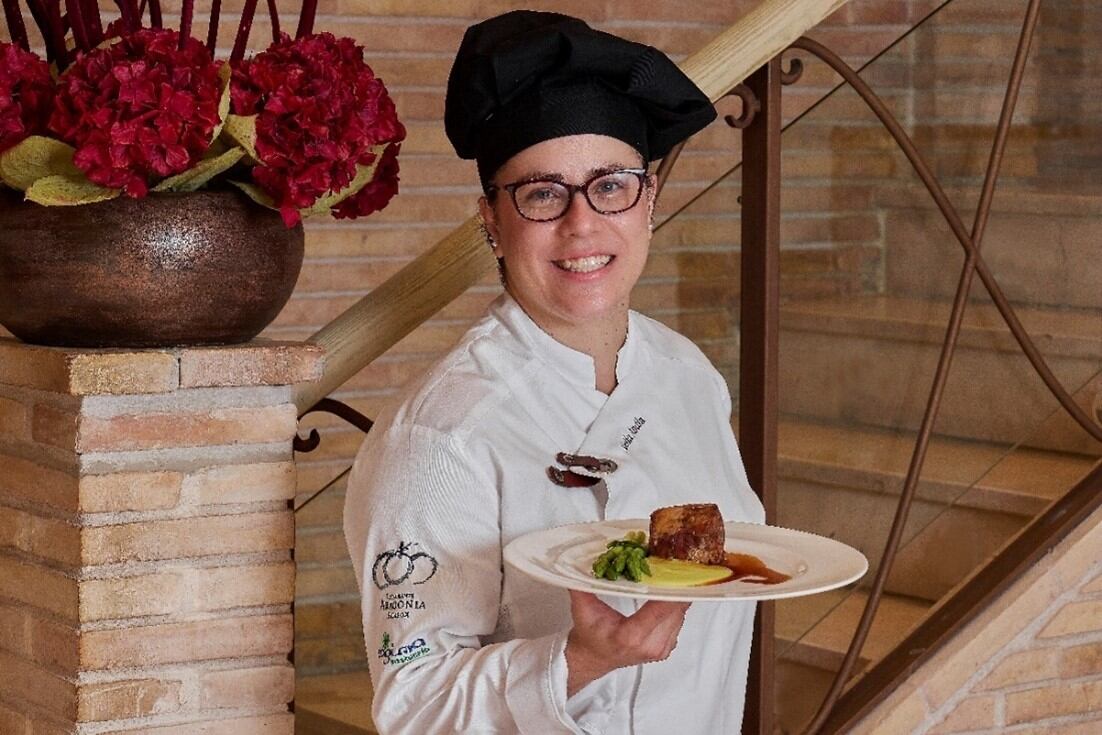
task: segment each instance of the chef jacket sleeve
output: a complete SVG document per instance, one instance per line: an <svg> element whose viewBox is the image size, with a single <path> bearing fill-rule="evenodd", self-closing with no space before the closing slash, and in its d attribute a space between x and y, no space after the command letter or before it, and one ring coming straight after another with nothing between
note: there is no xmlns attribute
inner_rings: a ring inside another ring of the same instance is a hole
<svg viewBox="0 0 1102 735"><path fill-rule="evenodd" d="M346 533L353 555L361 551L358 567L365 638L374 693L373 712L376 726L381 734L486 733L582 733L566 711L566 666L564 653L567 631L543 637L481 645L480 637L491 635L497 625L502 581L502 561L498 492L488 473L475 466L457 440L433 428L393 425L382 436L370 437L350 476L345 515Z"/></svg>

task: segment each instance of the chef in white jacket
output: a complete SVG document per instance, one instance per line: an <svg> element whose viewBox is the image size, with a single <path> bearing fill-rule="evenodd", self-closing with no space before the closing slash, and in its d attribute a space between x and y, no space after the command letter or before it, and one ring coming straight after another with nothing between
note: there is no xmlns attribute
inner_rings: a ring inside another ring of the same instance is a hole
<svg viewBox="0 0 1102 735"><path fill-rule="evenodd" d="M716 502L726 520L764 522L762 507L749 487L730 424L731 403L725 381L690 340L629 308L630 293L646 262L656 186L647 164L715 118L708 99L658 50L592 30L580 20L552 13L515 11L468 28L449 78L445 123L459 156L476 159L485 194L478 205L501 269L506 291L450 352L381 413L355 461L346 497L345 533L363 598L363 622L373 686L375 725L383 735L454 733L570 733L715 735L740 731L755 607L750 603L641 603L561 590L533 581L503 563L502 548L520 535L565 524L647 516L659 506Z"/></svg>

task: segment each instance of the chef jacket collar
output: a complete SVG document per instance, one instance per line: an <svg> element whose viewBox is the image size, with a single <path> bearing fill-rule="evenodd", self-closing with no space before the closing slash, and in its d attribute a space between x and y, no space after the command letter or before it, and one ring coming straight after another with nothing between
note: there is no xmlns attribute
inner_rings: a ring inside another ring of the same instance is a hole
<svg viewBox="0 0 1102 735"><path fill-rule="evenodd" d="M573 349L556 340L536 324L509 293L505 292L491 305L491 312L517 339L528 347L540 359L554 368L571 383L596 392L596 380L594 359L589 355ZM617 354L616 372L618 384L623 383L630 370L637 351L638 331L635 327L638 316L629 310L628 332L624 343Z"/></svg>

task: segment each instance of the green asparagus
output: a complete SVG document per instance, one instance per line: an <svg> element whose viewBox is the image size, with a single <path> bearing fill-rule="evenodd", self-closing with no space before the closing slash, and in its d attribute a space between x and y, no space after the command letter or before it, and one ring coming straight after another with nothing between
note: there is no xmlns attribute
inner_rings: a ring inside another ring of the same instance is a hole
<svg viewBox="0 0 1102 735"><path fill-rule="evenodd" d="M646 533L641 531L633 531L626 534L624 538L611 541L606 545L606 550L593 562L592 571L594 577L607 579L613 581L623 577L635 582L641 581L644 575L650 575L650 568L646 560L647 552L647 540Z"/></svg>

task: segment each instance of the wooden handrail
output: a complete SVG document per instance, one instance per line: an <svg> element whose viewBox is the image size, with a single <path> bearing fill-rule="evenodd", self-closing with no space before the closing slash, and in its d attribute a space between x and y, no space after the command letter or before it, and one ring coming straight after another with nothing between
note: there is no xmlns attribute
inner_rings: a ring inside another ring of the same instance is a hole
<svg viewBox="0 0 1102 735"><path fill-rule="evenodd" d="M495 265L494 258L479 228L477 219L472 217L368 294L311 337L309 341L322 346L326 354L325 370L319 381L298 385L295 394L295 402L300 416L476 282Z"/></svg>
<svg viewBox="0 0 1102 735"><path fill-rule="evenodd" d="M298 387L294 400L301 415L492 270L495 263L474 216L308 339L321 346L328 356L321 379ZM680 68L715 102L848 0L766 0L685 61Z"/></svg>

